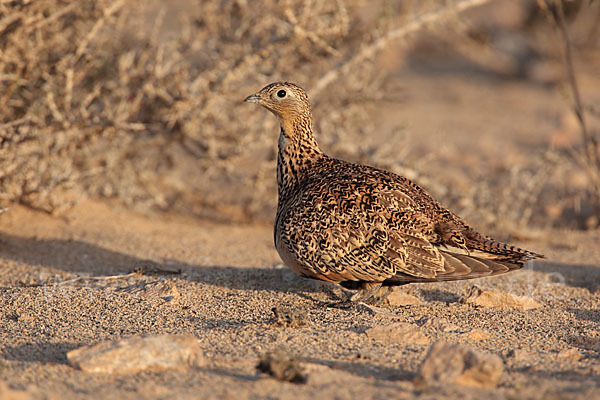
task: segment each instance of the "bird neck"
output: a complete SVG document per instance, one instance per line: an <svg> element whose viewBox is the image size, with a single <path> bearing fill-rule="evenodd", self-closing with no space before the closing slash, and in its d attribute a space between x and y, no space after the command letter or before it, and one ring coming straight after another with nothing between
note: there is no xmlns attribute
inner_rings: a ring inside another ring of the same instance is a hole
<svg viewBox="0 0 600 400"><path fill-rule="evenodd" d="M291 120L281 120L281 128L278 145L277 178L280 199L287 192L295 187L305 178L313 163L324 156L317 143L313 134L311 117L305 118L298 118Z"/></svg>

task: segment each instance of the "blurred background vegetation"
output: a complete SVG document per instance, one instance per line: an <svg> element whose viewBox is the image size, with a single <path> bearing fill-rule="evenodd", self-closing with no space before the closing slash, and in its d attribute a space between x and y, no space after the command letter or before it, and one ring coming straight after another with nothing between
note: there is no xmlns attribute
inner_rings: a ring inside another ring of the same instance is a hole
<svg viewBox="0 0 600 400"><path fill-rule="evenodd" d="M330 1L298 0L252 2L247 0L152 1L110 0L2 0L0 8L0 206L15 202L56 214L87 198L112 198L138 210L167 210L198 217L234 222L271 221L276 207L275 168L277 122L271 115L240 100L274 80L291 80L306 88L313 104L318 141L328 154L389 169L415 179L441 201L477 225L594 228L600 223L600 157L595 139L600 125L600 1L519 0L393 1L342 0Z"/></svg>

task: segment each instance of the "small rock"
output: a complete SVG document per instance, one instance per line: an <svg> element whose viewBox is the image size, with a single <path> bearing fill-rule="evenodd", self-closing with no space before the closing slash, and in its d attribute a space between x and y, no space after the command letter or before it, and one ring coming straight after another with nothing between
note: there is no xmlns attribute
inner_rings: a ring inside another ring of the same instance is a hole
<svg viewBox="0 0 600 400"><path fill-rule="evenodd" d="M422 301L417 297L413 295L409 294L397 289L392 289L385 299L384 303L391 307L402 306L406 306L422 304Z"/></svg>
<svg viewBox="0 0 600 400"><path fill-rule="evenodd" d="M365 333L370 339L393 343L404 343L419 344L421 345L429 343L429 340L419 327L415 325L407 323L397 323L392 325L373 327L365 331Z"/></svg>
<svg viewBox="0 0 600 400"><path fill-rule="evenodd" d="M417 383L421 383L433 386L438 386L446 384L456 384L469 386L488 387L495 387L498 383L504 368L502 360L496 355L486 353L461 345L455 345L442 342L437 342L430 349L420 369L417 379Z"/></svg>
<svg viewBox="0 0 600 400"><path fill-rule="evenodd" d="M477 328L474 329L464 334L468 340L485 340L490 338L491 336L489 332L485 330Z"/></svg>
<svg viewBox="0 0 600 400"><path fill-rule="evenodd" d="M280 326L297 327L301 326L306 325L306 311L301 309L294 308L288 307L273 307L272 311L274 314L274 323Z"/></svg>
<svg viewBox="0 0 600 400"><path fill-rule="evenodd" d="M584 357L583 356L579 350L575 348L570 348L566 349L563 349L556 355L560 358L572 361L577 361Z"/></svg>
<svg viewBox="0 0 600 400"><path fill-rule="evenodd" d="M298 361L294 358L281 351L274 352L263 355L256 366L257 369L262 372L268 374L278 380L295 383L306 383L306 377L304 373L304 370Z"/></svg>
<svg viewBox="0 0 600 400"><path fill-rule="evenodd" d="M506 308L522 310L527 310L542 307L541 304L528 297L522 296L517 296L510 293L485 290L473 285L461 300L460 302L472 304L483 307L491 307Z"/></svg>
<svg viewBox="0 0 600 400"><path fill-rule="evenodd" d="M95 345L82 347L67 353L67 357L71 366L87 372L106 373L131 374L146 370L185 369L201 365L202 357L202 351L195 336L186 335L155 335L142 337L132 337L124 340L103 342Z"/></svg>

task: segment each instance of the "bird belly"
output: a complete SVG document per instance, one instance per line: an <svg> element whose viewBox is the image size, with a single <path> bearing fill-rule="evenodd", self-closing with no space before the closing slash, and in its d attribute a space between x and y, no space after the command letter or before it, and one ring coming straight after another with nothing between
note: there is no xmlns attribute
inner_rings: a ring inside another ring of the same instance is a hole
<svg viewBox="0 0 600 400"><path fill-rule="evenodd" d="M343 279L337 279L336 280L337 276L329 276L329 274L325 274L317 272L317 271L302 265L296 258L282 242L279 238L276 242L276 248L279 255L285 265L292 270L301 276L325 281L337 283Z"/></svg>
<svg viewBox="0 0 600 400"><path fill-rule="evenodd" d="M282 245L281 240L277 240L276 247L278 253L284 264L291 269L297 273L301 275L307 275L306 271L300 264L296 259L293 254L289 251L285 245Z"/></svg>

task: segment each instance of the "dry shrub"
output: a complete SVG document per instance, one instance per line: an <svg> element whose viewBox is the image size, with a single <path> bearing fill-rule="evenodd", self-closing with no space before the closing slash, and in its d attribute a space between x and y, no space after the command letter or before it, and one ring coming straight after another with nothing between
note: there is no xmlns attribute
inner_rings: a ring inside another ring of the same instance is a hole
<svg viewBox="0 0 600 400"><path fill-rule="evenodd" d="M272 118L240 103L243 96L272 80L288 78L310 87L311 78L330 68L334 60L359 49L382 18L374 17L368 22L353 21L351 30L348 7L355 13L366 1L338 2L267 1L255 6L243 1L202 1L196 6L194 16L183 21L181 31L173 40L162 40L161 14L150 22L137 4L114 0L80 1L41 0L4 2L0 6L0 70L1 76L0 115L0 189L2 198L49 211L58 211L87 195L115 197L135 206L173 207L200 215L218 215L236 219L247 218L273 206L263 204L265 191L272 190L273 146L277 129ZM323 124L335 126L349 119L359 134L367 130L363 107L343 102L377 86L377 78L366 61L355 69L369 80L351 80L337 87L322 111L336 110L323 119ZM327 140L337 141L336 129L327 129L334 133Z"/></svg>
<svg viewBox="0 0 600 400"><path fill-rule="evenodd" d="M166 162L160 157L144 157L144 148L149 144L154 148L161 141L146 126L155 122L151 114L144 116L158 102L157 94L138 84L157 85L167 77L144 69L153 67L154 61L146 57L157 57L156 45L151 52L129 48L111 38L109 32L118 23L123 1L83 1L73 2L48 0L44 1L3 3L0 7L0 29L1 45L0 70L2 74L0 104L3 111L0 122L0 156L1 164L0 187L2 198L50 211L67 207L87 194L117 196L130 201L148 197L148 191L143 187L144 169L157 170ZM168 75L172 76L179 71L171 70Z"/></svg>

